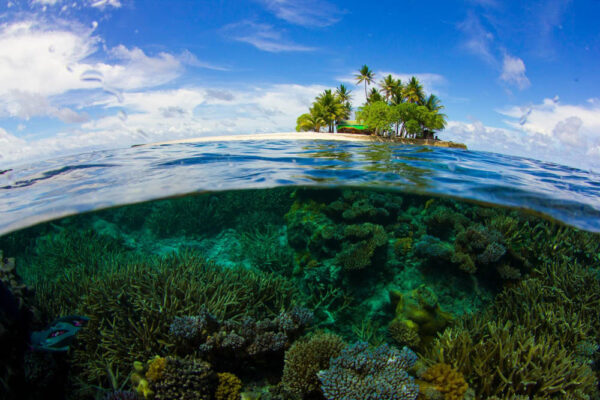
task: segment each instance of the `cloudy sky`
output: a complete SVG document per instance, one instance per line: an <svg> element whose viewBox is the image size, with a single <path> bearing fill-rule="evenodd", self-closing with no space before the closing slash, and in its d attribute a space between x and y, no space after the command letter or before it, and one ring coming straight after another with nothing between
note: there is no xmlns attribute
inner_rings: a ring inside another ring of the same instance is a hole
<svg viewBox="0 0 600 400"><path fill-rule="evenodd" d="M321 90L345 83L352 88L356 105L364 99L363 89L354 85L353 74L364 63L375 71L377 80L389 73L404 79L414 74L443 101L450 125L441 138L464 142L472 149L519 155L600 171L600 31L597 20L600 15L600 0L535 0L524 2L505 2L498 0L393 1L257 0L155 1L127 0L1 0L0 5L0 168L63 154L161 140L204 135L292 131L296 120Z"/></svg>

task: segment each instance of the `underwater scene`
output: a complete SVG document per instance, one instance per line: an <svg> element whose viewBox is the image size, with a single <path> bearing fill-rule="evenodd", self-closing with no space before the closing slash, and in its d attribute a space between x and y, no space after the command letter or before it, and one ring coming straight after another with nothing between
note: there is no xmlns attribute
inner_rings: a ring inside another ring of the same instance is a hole
<svg viewBox="0 0 600 400"><path fill-rule="evenodd" d="M78 214L1 235L0 392L1 399L200 399L204 400L271 399L384 400L445 399L529 400L533 399L600 399L600 236L523 210L397 190L347 186L314 187L297 185L263 189L230 190L175 197Z"/></svg>

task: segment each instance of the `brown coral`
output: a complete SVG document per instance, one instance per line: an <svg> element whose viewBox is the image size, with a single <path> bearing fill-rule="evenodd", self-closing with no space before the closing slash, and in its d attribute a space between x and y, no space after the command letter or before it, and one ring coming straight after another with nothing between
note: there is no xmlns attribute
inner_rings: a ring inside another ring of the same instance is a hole
<svg viewBox="0 0 600 400"><path fill-rule="evenodd" d="M166 358L162 357L156 357L148 363L148 370L145 375L149 381L156 381L161 379L164 373L165 368L167 364Z"/></svg>
<svg viewBox="0 0 600 400"><path fill-rule="evenodd" d="M218 385L215 394L215 400L240 400L240 393L242 386L242 381L235 375L231 373L226 372L224 373L218 373Z"/></svg>
<svg viewBox="0 0 600 400"><path fill-rule="evenodd" d="M413 322L409 320L404 321L402 320L393 320L388 327L388 332L390 336L398 345L403 346L405 345L411 348L417 347L420 342L420 337L418 331L418 326Z"/></svg>
<svg viewBox="0 0 600 400"><path fill-rule="evenodd" d="M462 400L468 388L468 386L462 374L454 369L450 365L443 363L438 363L427 369L421 378L425 381L431 383L435 388L438 391L444 395L444 400Z"/></svg>
<svg viewBox="0 0 600 400"><path fill-rule="evenodd" d="M304 338L295 342L285 355L285 361L282 381L285 387L295 394L302 395L306 395L318 391L320 386L317 373L329 367L329 360L333 357L337 357L345 346L344 342L339 336L334 334L321 332L316 334L308 339Z"/></svg>

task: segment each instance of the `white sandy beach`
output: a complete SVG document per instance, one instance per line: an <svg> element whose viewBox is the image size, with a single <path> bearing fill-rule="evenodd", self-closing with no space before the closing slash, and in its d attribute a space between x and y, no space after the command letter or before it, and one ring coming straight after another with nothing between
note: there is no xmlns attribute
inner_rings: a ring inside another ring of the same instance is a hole
<svg viewBox="0 0 600 400"><path fill-rule="evenodd" d="M224 141L262 140L329 140L352 141L377 141L382 139L375 136L356 134L330 133L316 132L278 132L276 133L264 133L233 135L209 136L151 143L144 145L159 145L166 144L189 143Z"/></svg>

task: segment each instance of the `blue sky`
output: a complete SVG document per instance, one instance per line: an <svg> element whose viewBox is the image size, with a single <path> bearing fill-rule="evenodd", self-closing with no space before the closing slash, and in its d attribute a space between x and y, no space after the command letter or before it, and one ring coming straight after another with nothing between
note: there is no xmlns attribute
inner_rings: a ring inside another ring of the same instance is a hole
<svg viewBox="0 0 600 400"><path fill-rule="evenodd" d="M600 12L599 0L506 2L495 0L366 2L362 1L279 0L211 1L68 0L16 0L0 2L0 166L97 148L123 147L135 143L195 136L294 130L296 116L305 111L318 92L344 83L352 88L356 107L364 100L363 88L354 85L353 74L364 63L376 72L377 82L388 72L403 79L415 75L442 100L450 123L441 138L465 142L470 148L526 156L600 171L600 30L597 23Z"/></svg>

